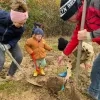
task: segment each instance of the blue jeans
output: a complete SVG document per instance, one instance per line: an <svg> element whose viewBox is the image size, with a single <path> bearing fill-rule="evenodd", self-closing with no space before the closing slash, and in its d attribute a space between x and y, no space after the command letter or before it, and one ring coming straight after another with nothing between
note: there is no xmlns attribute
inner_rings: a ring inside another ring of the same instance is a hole
<svg viewBox="0 0 100 100"><path fill-rule="evenodd" d="M91 73L91 83L89 87L89 92L95 97L99 99L97 100L100 100L100 53L95 60L93 64L92 70Z"/></svg>
<svg viewBox="0 0 100 100"><path fill-rule="evenodd" d="M22 58L23 58L21 50L19 46L18 45L17 43L16 46L12 48L9 50L12 55L16 61L20 64L22 62ZM1 72L4 65L5 59L5 52L0 49L0 72ZM15 73L17 69L17 66L12 62L10 66L10 68L8 72L8 76L9 75L13 76Z"/></svg>

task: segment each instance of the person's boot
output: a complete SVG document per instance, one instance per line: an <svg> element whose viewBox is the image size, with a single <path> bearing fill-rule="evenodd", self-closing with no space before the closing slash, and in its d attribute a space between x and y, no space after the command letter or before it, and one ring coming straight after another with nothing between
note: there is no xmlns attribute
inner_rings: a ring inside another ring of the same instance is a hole
<svg viewBox="0 0 100 100"><path fill-rule="evenodd" d="M33 75L34 77L38 76L38 72L35 70L34 69Z"/></svg>
<svg viewBox="0 0 100 100"><path fill-rule="evenodd" d="M42 68L40 68L40 74L44 76L45 74L44 69Z"/></svg>
<svg viewBox="0 0 100 100"><path fill-rule="evenodd" d="M15 76L7 75L6 77L6 81L18 81L21 80L16 77Z"/></svg>

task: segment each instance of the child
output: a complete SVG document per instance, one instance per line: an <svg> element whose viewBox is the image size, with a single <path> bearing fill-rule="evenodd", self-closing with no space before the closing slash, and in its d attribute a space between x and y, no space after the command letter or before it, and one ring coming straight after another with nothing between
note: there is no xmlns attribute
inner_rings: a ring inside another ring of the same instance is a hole
<svg viewBox="0 0 100 100"><path fill-rule="evenodd" d="M81 63L84 63L85 67L88 68L85 66L89 66L90 68L93 58L94 54L93 47L89 44L85 42L83 42L82 45L82 52L81 59ZM68 43L68 41L63 38L59 38L58 41L58 49L61 51L63 51L67 45ZM73 52L74 58L73 57L74 61L73 60L68 62L71 63L72 67L71 66L67 66L72 68L67 68L69 69L73 69L77 66L74 64L76 64L77 50L76 48ZM66 73L68 76L68 73L64 72L65 73L58 74L63 77L64 76L66 76ZM69 76L70 76L71 75L69 75Z"/></svg>
<svg viewBox="0 0 100 100"><path fill-rule="evenodd" d="M0 72L2 71L5 60L5 54L6 50L9 50L12 55L19 64L22 62L22 58L23 58L21 50L18 44L18 42L20 39L25 30L24 25L26 23L28 16L27 7L26 3L22 0L16 0L12 3L11 10L10 12L6 12L6 11L0 9ZM14 75L17 69L17 66L12 62L6 78L9 79L15 79Z"/></svg>
<svg viewBox="0 0 100 100"><path fill-rule="evenodd" d="M44 28L43 24L35 22L32 30L32 36L34 34L34 30L37 28L39 28L43 29Z"/></svg>
<svg viewBox="0 0 100 100"><path fill-rule="evenodd" d="M35 68L37 64L38 68L39 66L39 70L35 69L33 73L33 76L38 76L38 74L45 75L44 68L46 65L46 59L45 61L46 54L46 50L51 51L52 49L52 48L48 46L43 38L44 37L44 33L42 29L40 28L36 28L34 31L34 33L32 37L28 39L27 40L25 46L26 51L29 53L34 62ZM36 60L36 64L35 62Z"/></svg>

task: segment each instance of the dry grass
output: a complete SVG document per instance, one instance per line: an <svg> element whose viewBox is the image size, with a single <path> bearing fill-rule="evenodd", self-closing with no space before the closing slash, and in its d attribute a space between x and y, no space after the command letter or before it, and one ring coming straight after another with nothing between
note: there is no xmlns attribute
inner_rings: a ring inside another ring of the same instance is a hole
<svg viewBox="0 0 100 100"><path fill-rule="evenodd" d="M69 98L69 96L68 91L69 87L65 87L67 88L67 92L66 89L64 92L58 93L58 94L59 99L56 98L58 97L55 97L49 94L47 89L46 86L45 86L41 88L39 88L27 83L28 82L21 80L23 81L15 82L5 82L4 84L0 84L0 100L52 100L50 99L55 100L72 100L67 98ZM42 77L40 76L36 78L32 77L33 67L32 68L33 64L33 63L29 56L26 52L24 48L24 43L25 45L26 38L24 38L20 41L20 45L22 49L24 56L23 62L22 62L21 66L26 73L28 75L34 79L32 80L39 80L37 81L43 80L41 81L46 82L49 77L53 76L57 76L58 73L64 71L66 68L65 64L63 67L62 65L62 67L57 64L57 58L59 54L60 56L60 52L57 49L57 41L58 37L51 37L53 38L48 38L46 39L48 44L52 46L53 47L53 51L49 52L48 51L47 57L47 61L48 65L45 69L46 73L46 76ZM89 74L88 71L86 75L86 71L82 70L80 74L79 81L79 89L78 89L81 95L80 95L82 99L80 100L90 100L84 92L83 90L89 85L89 81L90 79L88 75ZM6 73L8 69L8 67L11 61L9 57L7 56L4 70L2 75L6 75L3 73ZM99 51L99 46L98 48L97 44L92 44L95 46L95 49L96 55ZM21 77L21 73L22 74L19 70L16 75L17 77Z"/></svg>

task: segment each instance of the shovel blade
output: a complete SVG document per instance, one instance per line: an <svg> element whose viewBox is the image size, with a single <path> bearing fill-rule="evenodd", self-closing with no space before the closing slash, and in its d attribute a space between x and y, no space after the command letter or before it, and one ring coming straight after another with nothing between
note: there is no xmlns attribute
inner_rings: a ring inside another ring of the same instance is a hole
<svg viewBox="0 0 100 100"><path fill-rule="evenodd" d="M33 85L40 87L42 87L42 85L38 83L33 80L29 79L27 79L27 82Z"/></svg>

